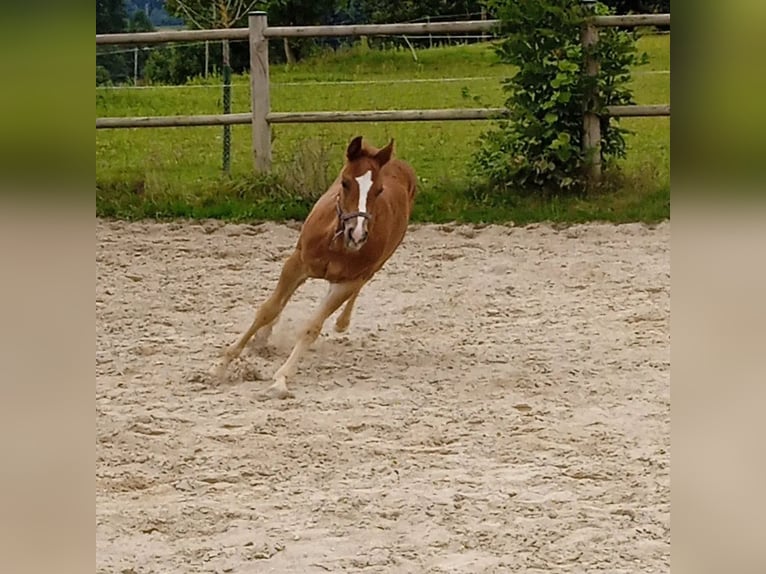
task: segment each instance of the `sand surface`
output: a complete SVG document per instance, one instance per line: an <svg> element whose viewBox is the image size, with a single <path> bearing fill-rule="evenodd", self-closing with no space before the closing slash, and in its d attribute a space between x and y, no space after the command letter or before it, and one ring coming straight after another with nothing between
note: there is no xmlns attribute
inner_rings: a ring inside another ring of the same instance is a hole
<svg viewBox="0 0 766 574"><path fill-rule="evenodd" d="M324 282L310 281L292 298L266 349L247 352L232 367L231 383L214 387L208 374L222 349L235 341L252 321L255 306L268 295L297 237L298 225L194 223L127 223L96 220L96 434L97 572L130 574L182 572L466 572L667 572L669 568L670 350L670 225L583 225L558 230L545 225L525 227L412 226L400 249L360 296L348 332L335 334L330 320L291 384L294 399L264 402L254 399L289 353L296 331L327 290Z"/></svg>

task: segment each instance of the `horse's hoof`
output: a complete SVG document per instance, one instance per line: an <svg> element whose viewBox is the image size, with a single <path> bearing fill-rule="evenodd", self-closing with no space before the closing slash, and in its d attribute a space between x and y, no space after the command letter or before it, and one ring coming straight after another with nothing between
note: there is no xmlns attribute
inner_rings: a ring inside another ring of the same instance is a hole
<svg viewBox="0 0 766 574"><path fill-rule="evenodd" d="M265 392L259 393L256 397L257 399L263 401L274 399L285 400L283 399L294 398L294 394L290 392L284 382L277 382L268 387Z"/></svg>
<svg viewBox="0 0 766 574"><path fill-rule="evenodd" d="M264 348L268 346L270 336L266 335L261 336L260 334L254 337L248 342L247 346L248 352L253 353L259 351Z"/></svg>
<svg viewBox="0 0 766 574"><path fill-rule="evenodd" d="M349 322L341 323L343 322L336 322L334 328L337 333L342 333L346 332L349 326Z"/></svg>
<svg viewBox="0 0 766 574"><path fill-rule="evenodd" d="M210 369L210 374L212 379L219 384L227 383L229 379L229 365L231 365L231 360L229 357L225 357L217 366Z"/></svg>
<svg viewBox="0 0 766 574"><path fill-rule="evenodd" d="M224 363L217 366L212 367L209 372L210 379L211 385L218 385L226 383L228 380L228 363Z"/></svg>

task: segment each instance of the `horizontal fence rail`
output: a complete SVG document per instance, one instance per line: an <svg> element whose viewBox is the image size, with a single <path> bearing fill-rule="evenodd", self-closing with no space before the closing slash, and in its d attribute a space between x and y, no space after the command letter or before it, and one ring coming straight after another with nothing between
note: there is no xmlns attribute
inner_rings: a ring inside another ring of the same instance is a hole
<svg viewBox="0 0 766 574"><path fill-rule="evenodd" d="M267 27L262 34L267 38L306 37L343 37L416 35L440 33L491 32L500 26L500 20L469 20L458 22L445 22L363 25L310 26L284 27ZM96 45L163 44L163 43L226 40L247 40L249 36L249 28L231 28L210 30L177 30L150 32L110 34L96 34ZM601 27L612 27L665 26L670 25L670 14L650 15L596 16L592 19L595 25Z"/></svg>
<svg viewBox="0 0 766 574"><path fill-rule="evenodd" d="M189 127L252 124L252 113L232 113L230 114L175 116L125 117L102 117L96 119L96 129L129 128Z"/></svg>
<svg viewBox="0 0 766 574"><path fill-rule="evenodd" d="M281 38L298 37L345 37L378 36L419 35L427 34L475 32L490 32L498 26L499 20L471 20L456 22L387 24L377 25L347 25L323 26L273 27L269 27L264 34L267 37Z"/></svg>
<svg viewBox="0 0 766 574"><path fill-rule="evenodd" d="M145 45L181 42L215 41L220 40L247 40L249 36L249 30L245 28L226 28L222 29L198 30L175 30L134 33L96 34L96 45L125 45L138 44Z"/></svg>
<svg viewBox="0 0 766 574"><path fill-rule="evenodd" d="M271 167L271 124L306 123L434 121L458 121L500 119L507 116L506 108L489 108L417 110L290 112L271 112L270 105L268 39L276 38L397 36L475 32L487 33L501 30L500 20L474 20L451 22L404 23L398 24L268 27L265 12L250 12L247 28L204 30L186 30L96 35L96 46L115 45L144 45L183 42L230 40L249 41L250 60L251 112L235 113L187 116L137 117L96 117L96 129L251 125L253 162L256 171L269 171ZM670 26L670 14L592 16L585 20L583 45L591 45L598 41L597 28L604 27ZM601 114L616 117L670 116L670 105L631 105L627 106L607 106ZM599 150L601 143L599 113L587 110L584 114L584 148ZM595 179L600 176L600 154L596 153L592 173ZM588 75L595 75L598 67L594 61L588 61Z"/></svg>
<svg viewBox="0 0 766 574"><path fill-rule="evenodd" d="M268 27L262 32L265 38L313 37L345 37L414 35L434 33L453 33L490 31L500 22L496 20L476 20L474 21L394 24L366 25L304 26L286 27ZM231 28L214 30L177 30L154 32L107 34L96 35L96 45L135 44L158 44L163 43L214 40L245 40L249 38L249 28Z"/></svg>
<svg viewBox="0 0 766 574"><path fill-rule="evenodd" d="M630 27L653 26L670 26L670 14L635 14L633 15L616 15L594 16L590 19L596 27Z"/></svg>
<svg viewBox="0 0 766 574"><path fill-rule="evenodd" d="M318 112L272 112L267 115L267 121L273 124L304 123L396 122L419 121L463 121L501 119L507 115L506 108L469 108L467 109L360 111L334 112L330 111ZM125 128L193 127L200 126L245 125L252 123L252 113L234 113L230 114L184 116L124 117L105 117L96 119L96 129ZM670 116L670 105L633 105L631 106L606 106L606 114L615 117L647 117Z"/></svg>

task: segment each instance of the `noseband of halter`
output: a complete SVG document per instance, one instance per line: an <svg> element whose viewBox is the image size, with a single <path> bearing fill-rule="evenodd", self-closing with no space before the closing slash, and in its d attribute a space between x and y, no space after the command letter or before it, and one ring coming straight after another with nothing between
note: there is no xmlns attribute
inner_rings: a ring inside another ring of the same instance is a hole
<svg viewBox="0 0 766 574"><path fill-rule="evenodd" d="M340 196L338 196L336 203L336 210L338 218L338 223L335 234L333 237L333 241L344 234L344 222L357 217L361 217L369 221L371 218L371 214L364 212L360 212L360 211L344 213L342 210L340 203Z"/></svg>

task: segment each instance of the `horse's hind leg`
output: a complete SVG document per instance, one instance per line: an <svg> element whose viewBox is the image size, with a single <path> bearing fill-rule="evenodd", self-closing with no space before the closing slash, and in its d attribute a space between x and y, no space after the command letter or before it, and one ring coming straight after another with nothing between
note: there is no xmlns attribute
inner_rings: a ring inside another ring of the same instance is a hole
<svg viewBox="0 0 766 574"><path fill-rule="evenodd" d="M265 397L286 398L289 394L286 383L288 378L294 376L299 361L304 353L318 337L326 320L330 316L362 286L358 281L353 283L343 283L331 284L327 295L302 331L298 340L286 362L279 368L274 377L274 382L269 388Z"/></svg>
<svg viewBox="0 0 766 574"><path fill-rule="evenodd" d="M265 328L268 333L292 295L305 281L308 277L303 268L299 252L295 251L284 263L277 286L271 296L258 308L253 323L236 344L229 348L224 354L223 360L218 370L218 377L223 378L226 370L231 361L238 357L248 342L260 329Z"/></svg>
<svg viewBox="0 0 766 574"><path fill-rule="evenodd" d="M340 333L344 332L348 329L353 308L357 298L364 284L362 284L351 296L346 303L341 313L336 320L335 325L335 331Z"/></svg>
<svg viewBox="0 0 766 574"><path fill-rule="evenodd" d="M249 347L252 349L257 349L265 346L270 338L273 328L279 320L279 315L271 322L265 325L259 329L249 342Z"/></svg>

